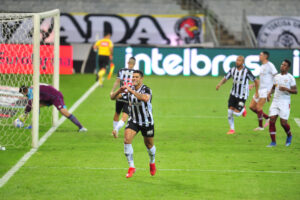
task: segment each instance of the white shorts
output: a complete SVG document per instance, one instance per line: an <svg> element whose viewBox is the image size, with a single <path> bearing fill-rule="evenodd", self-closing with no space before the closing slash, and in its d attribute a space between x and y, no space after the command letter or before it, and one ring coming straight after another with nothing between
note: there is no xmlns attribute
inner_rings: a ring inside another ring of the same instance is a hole
<svg viewBox="0 0 300 200"><path fill-rule="evenodd" d="M285 120L288 120L290 113L290 102L288 101L273 101L270 107L269 112L269 116L274 116L279 115L279 117Z"/></svg>
<svg viewBox="0 0 300 200"><path fill-rule="evenodd" d="M253 98L256 103L258 103L259 99L262 98L267 98L268 92L269 92L268 89L259 89L258 92L259 97L257 98L256 98L254 93Z"/></svg>

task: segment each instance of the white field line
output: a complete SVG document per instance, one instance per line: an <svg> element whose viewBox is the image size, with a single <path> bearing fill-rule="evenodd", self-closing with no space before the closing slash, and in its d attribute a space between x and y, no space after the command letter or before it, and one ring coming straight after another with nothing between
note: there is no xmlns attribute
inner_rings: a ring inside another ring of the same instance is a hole
<svg viewBox="0 0 300 200"><path fill-rule="evenodd" d="M225 173L261 173L280 174L300 174L300 171L274 171L254 170L225 170L219 169L221 170L215 169L170 169L162 169L158 168L157 171L172 171L191 172L206 172ZM64 169L83 170L97 170L101 171L110 170L125 170L125 171L129 168L111 168L91 167L52 167L34 166L28 166L30 167L25 167L23 168L34 169ZM150 170L147 168L135 168L138 170Z"/></svg>
<svg viewBox="0 0 300 200"><path fill-rule="evenodd" d="M300 126L300 118L294 118L294 119L297 124L299 128Z"/></svg>
<svg viewBox="0 0 300 200"><path fill-rule="evenodd" d="M0 180L0 188L20 169L29 159L38 149L53 133L66 119L65 117L61 117L59 121L58 122L57 126L50 128L44 136L39 140L38 144L38 148L33 148L28 152L17 162L15 166L14 166L5 174L3 176ZM98 84L98 82L96 82L93 86L89 88L89 90L85 92L86 93L82 95L79 100L78 99L69 110L71 113L76 110L79 105L97 88Z"/></svg>

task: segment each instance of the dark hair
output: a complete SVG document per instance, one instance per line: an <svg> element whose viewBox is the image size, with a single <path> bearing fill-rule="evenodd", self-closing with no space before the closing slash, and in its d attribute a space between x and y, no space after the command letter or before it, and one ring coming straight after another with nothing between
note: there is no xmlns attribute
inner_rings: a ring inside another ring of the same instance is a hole
<svg viewBox="0 0 300 200"><path fill-rule="evenodd" d="M104 36L111 35L112 35L111 32L104 32Z"/></svg>
<svg viewBox="0 0 300 200"><path fill-rule="evenodd" d="M268 59L270 54L268 53L270 52L264 51L261 52L268 57L266 58Z"/></svg>
<svg viewBox="0 0 300 200"><path fill-rule="evenodd" d="M129 61L131 59L135 61L136 61L135 57L130 57Z"/></svg>
<svg viewBox="0 0 300 200"><path fill-rule="evenodd" d="M291 65L291 61L287 59L284 59L284 63L285 61L288 65L289 68Z"/></svg>
<svg viewBox="0 0 300 200"><path fill-rule="evenodd" d="M134 70L133 74L134 73L139 73L142 78L144 75L142 71L138 70Z"/></svg>
<svg viewBox="0 0 300 200"><path fill-rule="evenodd" d="M19 88L19 93L23 93L29 88L27 86L23 85Z"/></svg>

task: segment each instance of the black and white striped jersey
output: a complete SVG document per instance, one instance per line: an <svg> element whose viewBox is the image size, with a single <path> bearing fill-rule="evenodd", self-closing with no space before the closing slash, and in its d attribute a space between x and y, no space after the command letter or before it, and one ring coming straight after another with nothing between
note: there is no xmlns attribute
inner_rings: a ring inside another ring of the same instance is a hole
<svg viewBox="0 0 300 200"><path fill-rule="evenodd" d="M249 95L249 80L253 81L256 79L255 77L250 70L245 67L244 67L240 70L237 69L237 67L234 67L229 70L229 71L225 76L225 77L227 80L231 78L232 76L233 80L233 85L231 91L231 95L241 99L247 99Z"/></svg>
<svg viewBox="0 0 300 200"><path fill-rule="evenodd" d="M132 80L134 69L123 68L119 70L117 76L118 79L119 77L120 81L120 87L125 86L123 85L127 85L132 86Z"/></svg>
<svg viewBox="0 0 300 200"><path fill-rule="evenodd" d="M145 126L147 127L150 125L154 125L154 123L152 111L152 103L151 105L152 99L152 92L150 88L145 85L143 85L137 90L135 90L139 93L144 94L149 94L150 96L150 98L148 102L145 102L137 99L134 94L128 93L129 105L129 121L130 121L141 126ZM132 87L133 89L135 88L133 87Z"/></svg>
<svg viewBox="0 0 300 200"><path fill-rule="evenodd" d="M124 86L125 85L133 86L132 85L132 80L134 69L123 68L118 71L117 78L120 79L120 87ZM121 99L118 99L118 101L120 101L128 103L128 100L127 95L123 95Z"/></svg>

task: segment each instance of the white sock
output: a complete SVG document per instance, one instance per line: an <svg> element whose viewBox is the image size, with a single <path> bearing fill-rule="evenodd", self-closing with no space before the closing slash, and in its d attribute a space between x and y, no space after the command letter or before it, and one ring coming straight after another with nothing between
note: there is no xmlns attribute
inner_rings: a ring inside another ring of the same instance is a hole
<svg viewBox="0 0 300 200"><path fill-rule="evenodd" d="M134 168L133 153L133 151L132 144L124 144L124 152L126 157L128 161L129 166Z"/></svg>
<svg viewBox="0 0 300 200"><path fill-rule="evenodd" d="M243 111L237 112L233 112L234 115L238 116L238 117L242 115L245 109L244 107L242 110Z"/></svg>
<svg viewBox="0 0 300 200"><path fill-rule="evenodd" d="M228 110L228 120L230 127L231 130L234 130L234 121L233 114L233 110L229 109Z"/></svg>
<svg viewBox="0 0 300 200"><path fill-rule="evenodd" d="M153 147L151 149L147 149L149 155L150 161L150 163L155 163L155 158L156 148L153 144Z"/></svg>
<svg viewBox="0 0 300 200"><path fill-rule="evenodd" d="M118 124L118 121L113 121L113 129L115 129Z"/></svg>
<svg viewBox="0 0 300 200"><path fill-rule="evenodd" d="M118 131L124 126L125 122L121 120L120 120L114 129Z"/></svg>

